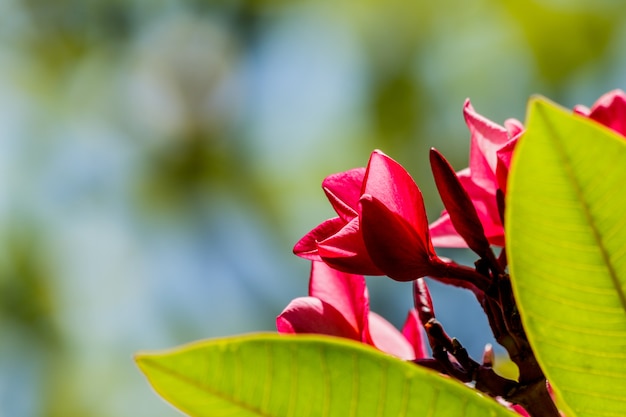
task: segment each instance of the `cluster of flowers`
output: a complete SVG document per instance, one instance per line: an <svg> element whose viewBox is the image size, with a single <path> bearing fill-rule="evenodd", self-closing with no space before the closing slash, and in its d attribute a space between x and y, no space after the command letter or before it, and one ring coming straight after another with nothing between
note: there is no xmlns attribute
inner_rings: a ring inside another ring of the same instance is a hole
<svg viewBox="0 0 626 417"><path fill-rule="evenodd" d="M508 172L515 146L524 132L523 123L509 118L502 127L477 113L467 100L462 111L471 136L469 168L455 172L441 154L432 148L430 160L436 184L446 209L438 220L428 224L421 192L407 171L398 163L380 151L373 151L366 168L358 168L331 175L324 179L322 188L338 216L323 222L304 236L294 247L294 254L312 261L309 290L309 296L293 300L277 318L277 330L282 333L314 333L338 336L359 341L406 360L425 358L427 353L423 340L421 327L434 317L427 288L421 278L428 276L446 283L471 289L481 301L495 276L506 274L504 250L497 259L491 247L505 247L504 210ZM364 275L385 275L397 281L415 281L415 303L401 332L380 316L370 311ZM603 95L591 108L576 106L573 111L626 136L626 93L616 90ZM470 247L483 261L483 267L470 268L438 256L433 247Z"/></svg>

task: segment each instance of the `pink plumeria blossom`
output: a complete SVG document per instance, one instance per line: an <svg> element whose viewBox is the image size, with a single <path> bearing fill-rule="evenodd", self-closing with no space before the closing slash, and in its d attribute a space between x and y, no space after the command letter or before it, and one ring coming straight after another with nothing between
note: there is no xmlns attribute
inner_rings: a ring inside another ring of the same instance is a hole
<svg viewBox="0 0 626 417"><path fill-rule="evenodd" d="M470 196L484 229L488 241L493 245L504 246L504 231L496 196L498 188L504 193L512 154L516 143L524 130L523 125L515 119L509 119L501 126L477 113L472 106L469 100L466 100L463 111L466 123L470 131L471 138L469 167L457 173L459 179L465 189ZM433 245L440 247L467 247L466 243L456 231L453 226L448 213L444 211L441 217L430 225L430 229Z"/></svg>
<svg viewBox="0 0 626 417"><path fill-rule="evenodd" d="M437 256L430 239L428 223L421 191L409 174L400 164L379 151L375 151L371 156L363 185L360 201L361 207L361 224L362 234L368 253L374 264L388 276L398 281L409 281L428 275L446 275L440 271L445 268L445 262Z"/></svg>
<svg viewBox="0 0 626 417"><path fill-rule="evenodd" d="M364 277L335 270L324 263L313 261L309 285L309 296L297 298L290 303L276 319L277 330L281 333L307 333L322 334L347 338L371 345L385 352L406 360L426 357L426 349L423 343L421 330L415 311L409 314L402 333L386 320L369 309L369 297Z"/></svg>
<svg viewBox="0 0 626 417"><path fill-rule="evenodd" d="M512 156L517 142L525 130L522 123L514 119L507 119L502 127L474 111L469 99L464 104L464 116L471 135L470 156L469 167L457 173L459 179L470 196L482 222L487 238L492 245L504 246L504 229L501 221L502 215L499 210L496 195L499 190L504 196ZM618 88L603 95L590 108L580 105L574 107L574 112L591 119L626 137L626 93ZM466 243L453 226L448 213L444 211L441 217L429 226L433 245L437 247L467 247Z"/></svg>
<svg viewBox="0 0 626 417"><path fill-rule="evenodd" d="M367 253L361 232L359 215L360 209L359 201L366 170L365 168L356 168L347 171L331 175L325 178L322 183L322 187L328 199L339 216L323 222L304 236L294 247L295 254L309 260L318 261L322 260L336 269L348 272L367 275L384 275L374 264Z"/></svg>
<svg viewBox="0 0 626 417"><path fill-rule="evenodd" d="M443 275L440 271L446 263L438 258L430 239L427 219L421 192L407 171L398 163L377 149L372 153L366 169L359 168L328 176L321 185L338 216L327 220L305 235L294 247L294 253L309 260L322 260L334 268L349 273L369 275L387 275L396 280L409 281L428 274Z"/></svg>
<svg viewBox="0 0 626 417"><path fill-rule="evenodd" d="M626 137L626 93L620 89L616 89L605 94L598 99L591 108L580 105L574 107L574 112L583 115L611 129L621 135Z"/></svg>

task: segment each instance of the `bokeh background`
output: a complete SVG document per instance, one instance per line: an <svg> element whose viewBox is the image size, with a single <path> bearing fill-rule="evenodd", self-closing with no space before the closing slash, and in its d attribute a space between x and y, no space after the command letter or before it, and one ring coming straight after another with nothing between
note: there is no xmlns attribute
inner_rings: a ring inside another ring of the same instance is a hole
<svg viewBox="0 0 626 417"><path fill-rule="evenodd" d="M299 1L259 0L206 1L140 0L0 0L0 417L147 417L180 415L156 397L131 360L137 350L166 348L197 339L273 329L275 317L292 298L306 294L309 264L291 254L293 243L312 227L333 214L319 186L324 175L366 164L371 149L380 148L406 166L423 189L430 218L434 220L442 208L429 173L427 148L437 146L459 170L467 165L468 135L460 110L467 96L479 112L500 123L510 116L523 120L528 96L539 92L569 107L577 103L589 105L606 90L626 87L626 3L618 0L581 0ZM433 284L436 309L449 333L460 338L477 358L491 336L472 295ZM400 327L411 304L410 286L379 277L368 278L373 308ZM472 263L465 251L444 251L444 255Z"/></svg>

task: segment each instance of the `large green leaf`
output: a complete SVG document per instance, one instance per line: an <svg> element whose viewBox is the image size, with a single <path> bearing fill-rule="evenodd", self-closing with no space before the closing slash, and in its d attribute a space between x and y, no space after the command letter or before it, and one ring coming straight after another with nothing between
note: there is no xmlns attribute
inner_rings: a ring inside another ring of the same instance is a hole
<svg viewBox="0 0 626 417"><path fill-rule="evenodd" d="M567 416L626 416L626 140L608 129L580 116L574 115L541 99L534 99L529 106L527 131L515 151L508 190L506 223L508 256L515 294L529 340L546 375L561 398L570 409Z"/></svg>
<svg viewBox="0 0 626 417"><path fill-rule="evenodd" d="M192 416L332 417L375 416L380 417L453 416L457 417L510 416L514 414L493 400L462 384L431 371L386 355L368 346L342 339L319 336L282 336L274 334L263 334L197 342L168 352L136 355L137 362L157 392L179 409Z"/></svg>

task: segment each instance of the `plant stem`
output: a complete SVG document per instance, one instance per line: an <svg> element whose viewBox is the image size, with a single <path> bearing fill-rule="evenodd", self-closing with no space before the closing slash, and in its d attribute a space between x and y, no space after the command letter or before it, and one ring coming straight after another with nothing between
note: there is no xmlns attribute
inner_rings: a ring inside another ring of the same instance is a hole
<svg viewBox="0 0 626 417"><path fill-rule="evenodd" d="M528 413L532 417L560 417L560 413L556 407L548 391L545 379L544 379L533 384L520 387L510 400L512 400L522 406Z"/></svg>
<svg viewBox="0 0 626 417"><path fill-rule="evenodd" d="M474 381L478 390L494 397L501 397L510 402L521 405L532 417L559 417L560 414L548 391L545 377L528 342L516 304L509 276L504 272L504 267L492 252L489 259L478 261L475 269L451 263L443 266L439 272L439 280L472 289L486 314L496 340L506 349L511 359L519 368L519 382L506 379L496 374L491 367L473 361L458 341L448 336L439 322L435 320L434 312L420 317L428 335L429 342L433 351L434 363L428 360L424 365L449 375L463 382ZM449 361L449 353L458 361L454 363Z"/></svg>
<svg viewBox="0 0 626 417"><path fill-rule="evenodd" d="M433 272L430 276L445 283L450 283L454 285L472 290L474 293L487 291L490 287L491 283L491 279L482 275L472 268L462 265L449 262L451 263L440 264Z"/></svg>

